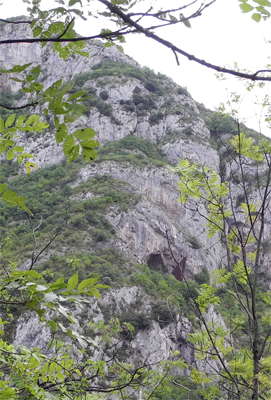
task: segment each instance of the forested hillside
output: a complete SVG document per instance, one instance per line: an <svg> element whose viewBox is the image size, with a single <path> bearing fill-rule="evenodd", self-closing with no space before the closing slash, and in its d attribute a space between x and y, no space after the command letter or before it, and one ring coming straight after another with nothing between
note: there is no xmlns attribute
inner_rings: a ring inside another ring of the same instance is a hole
<svg viewBox="0 0 271 400"><path fill-rule="evenodd" d="M19 54L15 45L2 54L6 68L32 61L31 69L41 62L44 66L32 81L48 89L47 95L56 98L66 84L69 100L74 95L82 98L79 108L72 109L78 117L67 121L73 129L90 129L92 147L87 160L74 156L67 142L62 152L63 132L58 129L55 142L52 118L45 111L45 103L35 106L34 111L46 122L44 132L40 133L28 127L20 132L19 145L34 156L30 174L10 157L0 163L0 181L25 199L26 208L20 208L8 201L0 202L1 266L4 274L17 268L20 286L8 284L3 293L1 316L4 328L1 336L13 347L0 350L27 357L12 375L7 360L1 385L6 391L1 399L92 399L94 395L113 399L111 392L118 391L118 396L150 398L168 400L177 398L206 399L229 398L232 388L252 379L238 364L243 356L244 364L251 372L251 355L247 349L247 322L241 319L243 301L247 301L249 310L251 298L247 286L251 271L238 264L239 253L250 242L251 261L258 257L254 242L242 239L247 230L257 236L259 215L269 208L268 191L264 206L246 211L244 204L250 204L249 195L257 204L262 198L261 186L269 172L268 140L262 145L260 135L238 124L228 115L208 110L194 101L185 88L179 86L167 77L140 66L114 46L107 48L96 40L87 46L88 56L71 55L68 61L60 60L47 43L42 49L35 44L21 49ZM21 83L7 80L1 75L1 99L8 107L0 109L0 116L7 128L12 127L24 113L24 108L13 118L14 108L23 105ZM261 270L258 282L268 298L269 278L268 265L270 228L266 224L261 237ZM40 376L34 354L37 348L47 356L61 354L61 361L51 358ZM231 384L215 389L219 375L228 376L219 363L236 365L228 375ZM0 27L2 37L18 36L29 27L22 24L14 31L3 23ZM199 337L200 318L205 312L205 326L211 325L209 338ZM37 293L29 291L27 298L23 290L33 286L44 295L45 307L37 307ZM207 210L222 232L210 232ZM25 379L30 370L36 384L23 387L20 380ZM240 340L243 347L232 362L233 344ZM259 151L265 151L268 169L256 163L263 161ZM15 386L20 381L18 390L8 392L10 375ZM217 284L214 270L220 269L223 276ZM268 356L263 366L267 377L270 369ZM268 301L261 298L261 308L265 314ZM241 131L247 132L249 142L235 139L242 138ZM54 289L61 290L56 309ZM248 160L240 170L240 153ZM211 351L209 342L213 334L217 339ZM266 325L260 334L269 342ZM179 160L187 160L184 169L177 167ZM62 79L58 86L51 86L54 79ZM210 205L222 212L222 220ZM244 394L249 392L251 383L246 383ZM181 177L187 178L182 187L178 182ZM241 305L233 300L241 294ZM218 203L229 194L225 205ZM24 281L30 275L34 283Z"/></svg>

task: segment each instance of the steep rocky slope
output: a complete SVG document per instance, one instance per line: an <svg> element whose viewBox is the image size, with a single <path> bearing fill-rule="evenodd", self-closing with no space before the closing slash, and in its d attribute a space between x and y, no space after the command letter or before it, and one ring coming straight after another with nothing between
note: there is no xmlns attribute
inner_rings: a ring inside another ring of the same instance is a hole
<svg viewBox="0 0 271 400"><path fill-rule="evenodd" d="M55 142L50 130L43 136L24 134L21 140L34 155L39 168L29 176L23 177L13 164L4 161L1 166L1 179L9 179L10 184L26 197L34 216L29 223L22 212L1 204L1 236L3 244L3 260L11 258L22 267L26 267L33 251L42 248L53 232L58 232L57 238L41 257L40 268L46 270L48 277L68 276L77 269L82 278L92 273L99 273L103 282L111 286L101 299L93 302L87 313L80 311L81 329L86 329L86 321L117 315L123 322L128 321L135 326L135 335L129 343L129 354L135 358L148 359L152 362L169 358L172 351L178 348L187 360L192 361L194 353L185 338L190 328L189 319L192 313L187 300L189 294L184 284L173 277L175 262L171 254L183 264L186 277L192 280L194 285L208 281L208 272L220 264L223 253L221 245L208 238L206 228L191 209L183 206L178 202L178 176L169 168L184 158L209 166L218 171L221 167L220 155L205 121L211 126L212 115L200 108L185 89L178 86L168 78L142 67L114 47L105 48L98 42L89 44L89 57L73 57L66 62L60 61L47 45L42 49L35 45L11 46L4 52L5 67L27 62L42 63L46 71L42 78L45 88L58 78L74 82L74 87L86 90L89 96L85 102L86 110L77 125L93 127L101 144L97 160L89 165L78 162L70 164L65 162L61 149ZM50 340L48 331L31 315L22 315L13 333L15 344L44 345ZM16 95L19 86L9 83L1 76L1 96L21 104ZM10 26L1 28L2 37L21 35L27 28L21 25L15 34Z"/></svg>

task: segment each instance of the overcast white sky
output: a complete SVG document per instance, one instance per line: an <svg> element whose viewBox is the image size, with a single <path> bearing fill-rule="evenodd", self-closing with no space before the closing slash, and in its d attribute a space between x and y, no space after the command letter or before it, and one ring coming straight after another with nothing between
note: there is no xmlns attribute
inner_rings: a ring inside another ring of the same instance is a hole
<svg viewBox="0 0 271 400"><path fill-rule="evenodd" d="M271 19L264 22L257 23L251 20L250 16L240 13L238 6L238 0L219 0L206 11L203 16L193 20L191 29L176 26L160 32L160 35L175 42L180 47L197 56L213 63L231 67L236 61L240 69L247 69L254 71L261 69L269 62L269 57L271 34L270 30L271 24ZM140 63L169 76L179 84L186 87L195 99L212 109L217 108L221 102L225 103L233 90L241 94L242 104L239 108L240 118L250 126L271 137L271 130L260 120L261 109L255 105L265 93L270 92L271 82L263 89L249 93L244 88L245 82L240 84L235 77L230 77L223 81L218 81L214 72L180 57L180 66L177 66L173 53L150 40L139 35L135 35L128 38L125 46L125 51ZM3 4L0 8L2 17L24 14L24 7L21 0L2 0ZM81 23L76 26L80 34L89 34L93 29L93 23ZM47 0L43 3L48 6L51 0ZM169 0L166 6L170 6Z"/></svg>

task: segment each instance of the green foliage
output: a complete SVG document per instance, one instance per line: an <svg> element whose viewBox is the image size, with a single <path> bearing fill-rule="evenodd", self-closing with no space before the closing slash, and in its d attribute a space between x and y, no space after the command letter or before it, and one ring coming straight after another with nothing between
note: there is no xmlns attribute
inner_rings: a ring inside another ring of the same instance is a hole
<svg viewBox="0 0 271 400"><path fill-rule="evenodd" d="M67 7L54 7L46 11L41 11L38 4L34 3L32 8L29 7L28 10L33 18L31 26L34 37L40 37L44 38L59 37L69 39L77 38L78 36L74 29L74 24L75 22L74 17L80 15L82 18L83 14L80 5L82 5L81 1L70 0ZM57 42L53 43L53 48L60 58L66 60L71 56L75 54L83 56L88 56L88 53L84 51L87 42L81 41L72 41L64 43ZM77 4L74 8L75 3L80 3L79 8ZM42 45L46 45L45 41Z"/></svg>
<svg viewBox="0 0 271 400"><path fill-rule="evenodd" d="M154 95L153 94L147 95L144 93L142 93L142 91L137 85L133 91L132 102L134 106L134 110L138 116L146 116L148 111L151 112L156 108L155 99ZM131 100L127 100L129 101L123 102L123 103L126 107L131 105Z"/></svg>
<svg viewBox="0 0 271 400"><path fill-rule="evenodd" d="M191 304L190 300L197 297L198 293L197 289L198 285L194 281L190 281L189 284L176 280L174 276L170 274L164 274L154 271L145 265L139 265L139 272L136 272L132 277L132 283L143 287L146 292L161 302L157 304L164 305L163 301L176 307L171 310L171 318L173 318L177 309L181 310L185 315L189 315L189 317L193 318L191 314ZM168 309L168 317L170 317L170 313Z"/></svg>
<svg viewBox="0 0 271 400"><path fill-rule="evenodd" d="M64 255L53 255L45 261L41 262L39 269L43 270L48 280L56 279L64 275L68 270L70 274L79 273L79 279L84 279L91 275L96 276L100 276L103 282L108 284L109 283L111 287L116 287L128 285L130 282L130 278L127 270L132 267L128 261L113 248L103 248L101 249L96 249L95 253L83 251L79 253L76 252L76 248L73 252L68 252Z"/></svg>
<svg viewBox="0 0 271 400"><path fill-rule="evenodd" d="M91 71L86 73L80 74L75 77L75 85L78 87L82 87L86 81L92 80L108 76L113 77L122 77L124 76L136 79L142 82L145 88L150 92L154 94L159 96L165 94L169 84L168 79L164 76L160 74L156 75L153 71L147 68L139 68L129 64L111 61L112 60L106 60L101 63L95 65Z"/></svg>
<svg viewBox="0 0 271 400"><path fill-rule="evenodd" d="M106 176L92 178L72 189L71 183L76 180L77 174L80 167L80 163L54 166L36 171L27 176L21 176L10 180L10 185L19 193L24 193L26 203L33 214L30 223L26 221L24 212L7 204L1 203L1 239L10 238L4 247L4 259L11 257L20 263L29 257L33 250L33 227L40 226L35 235L36 239L40 246L47 241L53 232L58 233L56 243L51 244L55 250L60 249L64 246L71 248L84 249L87 242L104 243L111 239L114 234L114 229L105 218L105 214L108 208L114 206L124 211L137 202L138 198L126 183ZM8 170L6 163L3 170L4 180ZM87 197L90 192L90 198Z"/></svg>
<svg viewBox="0 0 271 400"><path fill-rule="evenodd" d="M40 80L41 67L37 66L29 69L30 63L22 68L26 74L24 79L20 79L23 85L19 92L16 94L16 98L20 97L24 94L30 94L34 100L30 103L39 103L42 107L43 115L51 119L53 127L55 131L56 141L63 144L64 153L70 161L76 159L81 155L87 160L92 160L95 156L95 150L98 145L97 141L93 140L95 133L91 128L84 128L69 132L69 123L73 122L82 115L85 109L82 103L86 92L81 91L74 91L71 95L72 84L65 84L61 79L55 82L45 90ZM35 114L25 115L10 114L3 126L3 119L0 125L5 127L5 130L1 129L2 142L6 139L7 146L1 148L1 153L7 153L11 145L7 140L16 137L17 131L32 132L38 133L43 131L49 127L48 123L43 121L40 116ZM6 71L7 74L14 72L14 68Z"/></svg>
<svg viewBox="0 0 271 400"><path fill-rule="evenodd" d="M222 182L217 172L207 167L201 166L194 164L187 160L182 160L176 168L172 169L179 174L180 179L179 183L180 199L181 203L186 203L189 198L200 200L206 203L209 214L208 225L209 231L209 235L212 236L223 229L224 223L224 218L232 216L232 211L224 205L224 200L229 194L229 186L227 182Z"/></svg>
<svg viewBox="0 0 271 400"><path fill-rule="evenodd" d="M82 296L87 295L99 297L99 290L107 286L98 283L98 278L94 277L79 281L76 273L67 281L63 277L48 284L42 274L33 269L19 270L6 266L2 271L0 280L1 294L1 304L6 305L1 314L1 324L3 328L0 333L0 347L1 359L5 372L0 377L1 399L21 399L21 394L36 399L48 399L47 383L62 385L64 392L72 370L79 378L80 372L74 372L78 366L77 361L70 357L70 346L52 339L56 353L52 358L49 351L43 351L39 349L31 349L21 346L14 346L6 341L6 329L17 319L12 310L21 311L30 310L38 315L43 324L47 324L55 335L64 334L71 341L77 343L79 353L85 345L87 339L73 330L71 326L76 322L70 311L65 306L65 302L80 304L84 301ZM49 317L48 310L54 314L55 318ZM65 325L56 318L60 316Z"/></svg>
<svg viewBox="0 0 271 400"><path fill-rule="evenodd" d="M185 96L189 96L189 93L187 89L183 87L178 87L177 90L177 94Z"/></svg>
<svg viewBox="0 0 271 400"><path fill-rule="evenodd" d="M194 277L195 281L199 284L203 284L205 283L209 284L210 282L210 275L207 268L205 267L198 273L194 275Z"/></svg>
<svg viewBox="0 0 271 400"><path fill-rule="evenodd" d="M217 135L228 134L236 134L236 122L230 115L222 113L223 112L207 112L207 110L205 110L204 117L205 122L210 131L211 134L215 136Z"/></svg>
<svg viewBox="0 0 271 400"><path fill-rule="evenodd" d="M196 311L196 325L200 326L189 335L189 340L195 347L196 359L202 362L207 361L209 357L216 363L219 372L189 368L191 381L201 386L200 394L206 399L215 399L223 397L228 392L235 399L260 398L263 392L270 393L269 373L270 365L270 352L267 343L270 339L270 331L267 327L271 320L270 313L265 306L270 303L270 293L266 275L268 268L264 260L266 248L266 240L269 235L264 233L268 219L267 208L270 200L271 172L270 168L271 146L269 140L259 138L255 139L242 133L239 126L239 132L229 140L228 182L222 181L216 172L208 168L194 164L187 160L181 161L175 171L180 175L180 200L185 203L192 200L193 207L208 224L209 233L220 239L227 255L221 263L221 268L213 272L210 282L201 283L198 294L193 303ZM251 188L251 183L247 181L247 175L255 167L264 173L258 178L255 187ZM233 190L231 178L235 185ZM237 205L233 206L236 197Z"/></svg>
<svg viewBox="0 0 271 400"><path fill-rule="evenodd" d="M153 165L158 167L167 165L166 160L163 155L156 146L152 143L142 138L135 136L130 135L123 138L117 141L111 142L105 145L100 149L97 161L112 160L116 161L123 162L127 161L138 166L144 166Z"/></svg>
<svg viewBox="0 0 271 400"><path fill-rule="evenodd" d="M1 69L1 73L21 85L20 91L13 95L3 94L1 99L0 140L0 153L6 160L1 171L0 193L1 197L1 275L0 283L1 301L1 312L0 353L2 368L0 376L0 399L5 400L35 399L39 400L78 398L93 399L92 392L113 392L121 388L121 396L126 396L124 387L132 385L135 390L142 384L153 383L156 388L158 381L142 367L133 373L133 366L127 363L115 362L116 356L106 360L89 357L95 346L91 339L78 332L74 327L79 326L79 321L71 312L72 303L77 310L82 308L87 296L98 297L106 285L99 283L97 272L108 270L109 277L115 278L117 267L121 279L127 279L119 266L122 261L120 256L106 248L105 242L110 241L115 231L105 218L108 208L120 208L123 212L139 200L128 185L108 177L93 178L75 187L71 184L76 181L79 164L65 165L53 167L24 176L16 177L10 162L17 161L25 167L28 173L35 166L30 155L17 142L22 131L26 137L38 135L48 129L55 135L56 142L62 145L67 161L73 161L82 158L88 162L96 157L97 142L94 138L95 132L89 127L75 128L76 122L86 111L86 106L96 106L102 114L112 117L111 107L106 102L108 94L102 90L99 96L86 97L86 93L71 82L65 83L61 79L51 83L50 87L44 87L44 65L29 64L15 65L9 69ZM56 1L56 7L43 11L40 7L40 1L28 1L29 22L34 37L44 40L41 45L45 47L47 39L78 39L74 29L74 16L84 17L81 0ZM47 349L28 349L22 346L11 346L9 333L20 315L28 311L37 314L40 319L51 331L51 339ZM122 66L121 76L130 76L141 81L150 94L149 104L152 96L159 96L165 92L166 87L155 74L146 69L142 72L131 66ZM64 43L54 42L51 47L64 61L77 54L85 56L85 42L76 40ZM159 161L160 153L150 145L142 142L135 145L134 141L125 143L125 148L140 151L153 162ZM104 249L98 254L82 254L81 249L87 245ZM161 305L153 311L159 321L165 322L165 308ZM100 331L95 335L105 341L107 327L100 323ZM99 66L92 78L103 77L106 68ZM114 329L109 334L118 335L119 322L110 324ZM54 258L46 253L47 248L60 254ZM10 112L9 108L16 107L20 99L18 113ZM28 106L35 106L36 113L28 112ZM70 249L70 254L64 257L63 248ZM95 374L95 385L88 379ZM133 328L126 322L122 322L128 330ZM17 194L14 190L25 195L25 200ZM70 273L66 279L66 268L70 268ZM11 188L5 183L8 177ZM24 223L27 211L28 224ZM57 236L57 246L53 241ZM108 69L118 67L111 65Z"/></svg>
<svg viewBox="0 0 271 400"><path fill-rule="evenodd" d="M199 385L192 383L190 379L184 376L180 376L176 377L172 376L161 383L154 392L152 398L156 400L173 400L177 399L188 398L191 400L197 400L201 398L200 389Z"/></svg>
<svg viewBox="0 0 271 400"><path fill-rule="evenodd" d="M216 296L216 289L213 287L207 284L202 284L200 287L200 292L196 300L197 303L201 312L205 312L207 308L208 307L212 304L219 304L220 300L218 296Z"/></svg>
<svg viewBox="0 0 271 400"><path fill-rule="evenodd" d="M84 105L86 106L86 109L88 112L89 108L95 107L101 114L111 118L114 122L115 121L112 115L112 108L111 104L106 103L105 98L105 96L98 96L91 90L88 95L84 101ZM104 91L100 92L103 93Z"/></svg>
<svg viewBox="0 0 271 400"><path fill-rule="evenodd" d="M252 160L259 161L263 161L264 159L264 155L263 151L265 150L266 145L266 141L265 140L261 140L260 145L256 145L254 140L252 139L254 138L248 137L242 132L238 135L237 135L231 139L230 143L235 151L240 154ZM268 144L267 142L267 146L270 146L269 142Z"/></svg>
<svg viewBox="0 0 271 400"><path fill-rule="evenodd" d="M268 0L239 0L240 6L241 11L244 13L252 13L251 17L254 21L259 22L262 18L265 19L271 16L269 8L271 7L271 2Z"/></svg>
<svg viewBox="0 0 271 400"><path fill-rule="evenodd" d="M149 372L143 367L134 372L132 364L115 362L116 356L93 360L89 355L96 345L73 328L80 324L66 307L66 303L72 303L79 309L85 301L84 296L98 296L106 286L100 283L97 274L102 268L107 268L112 278L115 273L117 256L110 254L81 254L80 249L96 244L99 249L114 236L114 230L105 217L108 208L117 207L124 211L138 200L130 188L121 182L107 177L91 179L83 185L74 187L70 184L76 180L78 164L38 171L24 178L10 178L11 187L26 194L26 201L5 183L11 160L18 161L29 172L34 166L31 157L18 142L18 135L22 132L33 136L44 132L49 126L69 162L81 158L89 161L95 158L98 144L94 137L95 133L90 127L74 128L76 122L86 111L86 106L97 107L101 113L112 118L112 111L105 90L88 98L83 90L78 90L87 80L98 79L101 85L106 76L129 77L139 80L150 94L144 97L139 91L133 93L133 104L122 104L141 115L153 107L155 98L170 90L170 84L148 69L140 70L132 65L108 62L96 66L95 70L67 85L61 79L44 88L42 81L43 66L28 64L0 70L9 79L21 84L20 93L1 98L0 141L0 153L7 161L1 173L0 193L1 197L1 276L0 280L1 308L0 352L2 368L0 376L0 399L5 400L33 399L38 400L93 398L92 392L100 391L110 393L120 389L122 399L131 394L122 389L127 385L136 390L142 385L152 397L162 398L161 383L165 399L184 397L183 390L175 391L169 388L172 380L171 369L188 368L183 361L163 365L159 372ZM220 327L210 324L208 336L195 332L191 336L191 342L202 347L218 362L220 354L227 359L227 365L236 381L248 382L248 390L243 392L245 398L257 379L266 397L270 396L268 377L271 371L269 354L261 351L261 368L255 373L254 354L245 347L232 351L232 347L225 344L231 334ZM206 283L201 285L199 297L196 284L180 282L169 276L150 275L149 270L139 274L133 273L130 279L139 281L155 295L161 296L162 301L155 304L152 316L163 326L169 322L168 304L185 309L188 299L198 305L200 311L207 311L208 304L218 304L216 289ZM85 17L81 0L57 1L51 10L41 10L39 1L24 0L28 5L33 36L44 40L43 47L50 38L74 40L78 38L74 28L74 16ZM216 228L211 233L218 233L229 214L221 205L228 192L228 187L220 182L214 171L203 169L197 173L194 165L181 165L178 172L187 180L182 188L185 202L191 197L209 202L208 213ZM24 311L32 311L51 329L52 340L47 351L10 345L7 327ZM252 302L252 298L247 295L254 273L250 266L258 258L254 251L247 252L249 262L235 260L231 270L220 277L222 285L237 285L241 297ZM162 161L159 152L148 144L133 139L119 143L124 152L119 154L119 160L131 160L139 165L158 164ZM211 400L222 397L217 382L213 385L207 373L191 368L188 391L196 390L197 395ZM54 232L58 235L60 254L64 247L71 250L69 259L64 258L43 260L44 265L35 268L45 238L51 239ZM236 152L257 162L262 161L261 152L269 153L268 143L256 145L239 134L239 142L231 142ZM64 61L77 54L86 56L85 42L80 39L66 43L54 42L51 47ZM271 5L268 0L240 0L242 12L253 12L252 18L257 21L270 15L268 9ZM270 328L270 314L263 311L263 304L270 305L269 292L256 295L261 341ZM120 321L111 321L109 329L102 321L95 335L108 344L109 332L118 335L120 331ZM22 112L23 108L16 113L8 109L24 96L28 103L37 106L37 113ZM230 252L236 256L241 251L234 238L239 231L232 229L225 242ZM176 16L167 10L163 18L190 26L189 20L181 14ZM113 0L110 4L119 5L126 12L134 5L132 0ZM247 210L240 203L240 207L251 223L257 222L249 210L258 213L247 203ZM149 118L152 124L158 123L164 113L156 113ZM71 276L64 278L62 262L73 270ZM133 322L140 329L147 323L141 315ZM112 160L111 150L105 147L101 156ZM29 225L20 223L28 212ZM59 271L53 271L53 262L58 262ZM30 265L22 265L23 258L30 259ZM95 386L91 387L90 376L95 376ZM238 323L245 331L246 325L239 319ZM131 333L131 324L122 321ZM76 342L76 358L71 356ZM247 243L254 245L253 239L248 236ZM179 387L183 388L183 380L178 378ZM105 40L107 46L113 45L109 40ZM117 38L120 42L125 39L121 35ZM195 185L189 186L189 177ZM110 31L102 30L102 36ZM215 354L210 353L215 345ZM130 150L139 152L131 155ZM55 229L56 222L61 229ZM251 398L258 399L257 393ZM77 272L80 263L82 269ZM125 279L120 271L121 279ZM215 199L212 203L211 194Z"/></svg>
<svg viewBox="0 0 271 400"><path fill-rule="evenodd" d="M64 84L62 80L58 80L45 90L41 82L40 77L42 70L40 65L31 68L31 64L26 64L21 66L17 65L8 70L2 70L2 73L11 74L17 71L18 77L13 78L22 84L20 91L15 95L11 95L12 99L18 99L23 95L27 94L28 104L38 104L42 109L43 116L51 122L51 129L55 131L55 138L57 143L62 143L63 147L63 152L69 161L73 161L81 156L87 161L93 160L96 155L97 141L93 139L95 132L90 128L83 128L70 131L69 124L81 116L85 109L81 103L86 92L80 91L74 92L70 94L72 88L72 84ZM35 165L32 160L33 155L24 151L24 147L18 144L18 133L22 132L39 134L45 131L49 126L48 122L43 119L40 115L34 113L30 114L25 114L19 113L1 113L6 119L0 118L0 155L5 157L8 160L15 160L24 166L28 174ZM6 186L2 186L1 195L2 200L8 201L10 204L21 205L25 211L27 209L22 198ZM11 100L7 96L7 102L0 106L4 109Z"/></svg>
<svg viewBox="0 0 271 400"><path fill-rule="evenodd" d="M119 318L122 323L129 323L134 328L134 332L141 330L149 329L151 326L152 321L150 317L144 313L141 313L136 311L132 313L130 312L123 312L120 316Z"/></svg>
<svg viewBox="0 0 271 400"><path fill-rule="evenodd" d="M33 131L38 132L42 132L48 127L47 123L43 122L40 116L36 114L33 114L29 116L22 115L18 116L15 114L9 114L5 121L0 117L0 154L5 155L7 160L15 160L19 163L24 165L28 173L35 163L29 160L33 157L30 153L25 152L23 146L19 146L17 142L17 131L19 130L25 132Z"/></svg>
<svg viewBox="0 0 271 400"><path fill-rule="evenodd" d="M158 124L164 117L163 113L159 112L155 113L154 113L150 115L149 120L150 124L153 125Z"/></svg>

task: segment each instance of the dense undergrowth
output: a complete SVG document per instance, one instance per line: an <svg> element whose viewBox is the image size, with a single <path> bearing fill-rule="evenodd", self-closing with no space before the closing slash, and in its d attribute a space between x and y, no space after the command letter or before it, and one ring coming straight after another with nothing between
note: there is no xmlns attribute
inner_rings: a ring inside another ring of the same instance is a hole
<svg viewBox="0 0 271 400"><path fill-rule="evenodd" d="M0 168L0 183L9 181L10 187L26 198L27 205L32 212L31 216L13 207L0 203L1 263L10 262L17 266L26 265L41 251L41 257L37 261L37 268L44 273L45 278L49 281L64 276L70 276L77 271L81 280L91 275L99 275L103 282L114 288L126 286L140 286L152 299L152 310L150 315L144 315L136 310L130 315L122 314L120 319L131 323L137 330L148 328L153 320L157 321L162 327L173 321L178 311L193 320L193 310L190 299L196 297L199 284L208 280L208 276L200 276L188 284L176 280L172 274L152 270L146 265L136 265L121 254L114 246L115 230L106 217L107 212L114 210L125 213L141 199L129 184L105 175L97 176L82 182L78 179L79 170L82 166L82 162L64 163L38 170L24 177L12 162L2 162ZM188 91L173 84L169 79L146 68L142 69L131 65L108 61L97 65L89 72L76 76L74 80L74 90L85 88L85 83L94 79L96 85L103 87L103 79L114 76L123 79L128 77L138 79L148 92L147 96L139 87L135 88L131 100L119 103L125 110L135 112L140 115L150 112L149 123L153 126L160 122L166 113L174 113L182 115L182 110L176 109L176 105L171 98L163 106L161 112L155 109L155 99L168 93L188 96ZM131 164L137 167L165 167L168 163L158 146L142 138L131 135L106 144L99 149L96 163L111 161ZM90 89L84 101L86 108L96 107L101 114L113 118L112 107L108 102L108 91ZM17 100L19 95L10 98L10 104ZM186 136L190 136L190 132L180 132ZM49 247L45 246L54 238Z"/></svg>
<svg viewBox="0 0 271 400"><path fill-rule="evenodd" d="M193 281L188 286L183 282L179 282L169 273L165 274L151 269L146 265L136 265L121 254L114 246L114 229L105 216L107 211L113 207L124 213L137 203L139 198L127 183L108 176L97 176L84 182L78 181L78 172L82 165L78 163L62 164L38 170L27 176L19 175L16 166L10 162L1 163L0 181L5 181L8 177L11 187L26 197L26 201L33 214L29 217L23 212L6 204L1 204L0 220L1 224L1 263L11 262L15 265L29 265L33 256L38 254L55 235L55 239L37 262L38 270L43 271L45 278L49 281L78 272L80 280L92 275L99 275L102 281L111 287L140 286L152 299L152 311L150 315L144 315L136 310L129 316L124 313L119 318L130 322L137 329L147 329L153 319L163 326L173 321L178 310L185 315L193 313L189 299L196 296L199 282ZM156 160L162 156L151 144L138 138L128 137L121 141L109 144L101 155L108 154L120 145L132 151L138 147L147 159Z"/></svg>
<svg viewBox="0 0 271 400"><path fill-rule="evenodd" d="M117 141L111 142L102 147L99 153L97 161L98 162L109 160L122 162L127 161L138 166L145 166L152 165L158 167L164 166L168 164L168 162L164 156L154 144L144 139L130 135L132 136L127 136Z"/></svg>
<svg viewBox="0 0 271 400"><path fill-rule="evenodd" d="M108 77L106 76L115 77L113 76L124 78L122 77L127 77L134 78L142 82L145 88L151 92L161 95L166 94L166 92L172 84L169 78L161 74L156 74L148 68L142 68L131 65L126 63L122 63L109 60L106 60L101 63L97 64L88 72L80 74L74 78L75 86L82 87L84 83L90 80L95 80L96 82L99 78Z"/></svg>
<svg viewBox="0 0 271 400"><path fill-rule="evenodd" d="M133 193L127 184L107 176L92 178L83 184L79 184L73 187L80 167L79 163L54 166L36 171L29 175L10 178L10 186L19 193L23 193L29 208L33 212L31 217L16 208L1 203L0 226L3 245L2 256L7 259L11 257L16 262L20 262L30 257L33 251L37 251L48 242L53 235L58 235L50 247L54 249L81 249L108 241L114 236L114 230L105 217L106 211L111 207L117 207L124 210L138 201L138 196ZM13 167L8 164L4 164L1 168L1 178L3 179Z"/></svg>

